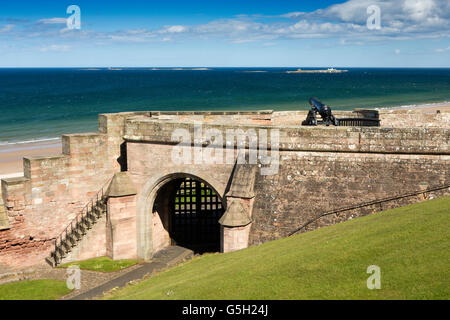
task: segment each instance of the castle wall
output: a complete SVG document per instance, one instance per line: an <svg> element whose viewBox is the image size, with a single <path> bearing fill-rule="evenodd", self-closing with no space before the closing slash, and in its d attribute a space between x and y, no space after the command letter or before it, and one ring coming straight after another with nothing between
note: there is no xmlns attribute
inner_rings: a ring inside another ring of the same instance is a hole
<svg viewBox="0 0 450 320"><path fill-rule="evenodd" d="M379 112L380 126L388 128L450 128L450 111L447 110L439 111L431 109L429 110L394 110L380 109ZM302 121L306 119L308 111L303 110L299 111L285 111L273 112L271 119L271 124L284 126L288 125L297 126L301 125ZM336 118L350 118L358 115L351 111L332 110L332 111Z"/></svg>
<svg viewBox="0 0 450 320"><path fill-rule="evenodd" d="M400 195L430 187L439 186L450 183L450 165L449 130L434 127L426 128L375 128L323 127L311 128L287 126L244 125L205 123L202 130L214 129L222 132L224 137L227 130L241 129L246 132L250 129L271 131L278 130L279 136L279 170L273 175L261 175L258 170L255 188L256 197L253 212L253 222L250 233L250 244L257 244L287 235L314 217L323 212L395 195ZM230 170L222 171L228 165L191 164L187 165L174 163L170 156L175 147L171 133L176 129L184 129L194 137L194 124L175 120L164 122L155 121L149 118L141 119L128 119L124 137L128 141L129 169L138 185L142 185L151 176L167 170L195 170L214 175L216 179L225 181L230 174ZM330 216L312 224L316 228L381 210L372 207L371 210L364 209L339 216ZM391 201L387 207L418 201L421 197L412 197L407 200ZM449 190L445 190L435 195L449 194Z"/></svg>
<svg viewBox="0 0 450 320"><path fill-rule="evenodd" d="M108 241L107 245L110 249L109 256L114 259L132 259L137 257L136 253L137 251L136 242L137 244L136 235L136 198L134 194L130 196L127 196L118 198L112 197L108 199L108 209L109 215L108 228L107 232L110 232L110 238Z"/></svg>
<svg viewBox="0 0 450 320"><path fill-rule="evenodd" d="M250 244L256 244L284 236L318 214L326 211L398 194L450 183L449 113L421 113L380 111L381 128L322 127L302 127L298 125L306 116L306 112L137 112L99 115L99 133L64 135L62 155L51 157L32 157L24 159L24 177L2 180L2 195L9 227L0 231L0 264L23 266L41 263L51 250L55 239L116 172L127 171L138 192L134 199L110 199L109 206L114 214L109 221L100 222L87 243L95 242L97 246L83 245L67 259L87 258L103 254L115 257L148 257L148 251L156 251L169 243L163 212L152 212L153 191L166 178L186 174L203 179L224 198L232 176L234 163L227 163L225 158L218 162L196 162L195 157L205 150L198 146L192 146L190 142L218 149L226 148L226 143L201 136L196 142L194 121L201 123L203 132L214 130L226 137L227 130L266 131L269 137L276 131L279 135L279 168L273 175L256 174L255 195L250 232ZM309 228L316 228L380 210L374 207L349 212L340 216L330 216L313 223ZM176 146L182 139L172 134L180 128L189 133L193 140L182 146ZM174 161L173 152L176 147L178 152L191 154L191 164ZM393 206L421 200L419 196L389 203ZM348 112L336 112L337 117L341 114L349 116ZM447 194L447 189L432 196ZM273 147L270 137L268 147Z"/></svg>
<svg viewBox="0 0 450 320"><path fill-rule="evenodd" d="M96 224L91 228L93 229L88 230L86 234L68 254L63 260L62 264L75 261L85 260L97 257L102 257L107 255L107 220L105 216L98 220Z"/></svg>
<svg viewBox="0 0 450 320"><path fill-rule="evenodd" d="M75 217L82 209L112 177L115 172L120 171L122 162L126 163L126 159L121 159L121 150L120 146L123 142L122 135L124 128L124 119L131 114L99 115L99 133L90 133L62 135L62 155L50 157L34 157L24 158L24 177L18 178L2 179L2 194L10 226L8 230L0 231L0 264L15 266L25 266L43 262L45 258L53 248L54 240Z"/></svg>
<svg viewBox="0 0 450 320"><path fill-rule="evenodd" d="M407 155L385 154L315 152L282 152L278 175L266 176L257 175L255 187L256 196L253 212L254 220L250 235L250 244L256 244L286 236L290 233L321 213L366 202L388 197L405 194L430 187L450 184L450 155ZM354 210L348 214L340 216L335 215L319 220L313 227L317 228L385 209L374 206L369 210ZM410 202L415 202L422 199L411 197ZM450 189L446 189L441 194L450 194ZM408 204L399 199L398 205ZM390 203L395 207L395 202Z"/></svg>
<svg viewBox="0 0 450 320"><path fill-rule="evenodd" d="M173 145L133 142L131 141L127 143L128 164L128 171L134 182L139 192L151 177L169 175L173 173L183 173L192 174L199 177L204 177L206 181L214 186L220 194L224 192L229 180L233 168L233 164L226 165L208 164L203 164L197 165L193 163L190 164L176 163L172 160L172 155ZM199 152L196 148L192 148L192 157L194 157L195 153ZM191 149L191 146L186 146L185 149Z"/></svg>
<svg viewBox="0 0 450 320"><path fill-rule="evenodd" d="M233 169L233 165L222 165L210 164L202 165L174 163L171 158L173 145L127 141L128 167L128 172L138 191L138 200L136 227L138 236L137 243L138 257L144 259L148 259L155 253L171 243L167 227L168 212L164 210L154 211L154 202L158 196L159 187L164 187L158 184L166 180L167 182L185 175L190 175L203 180L209 184L223 197ZM199 151L192 147L192 155ZM190 145L185 147L185 149L191 149ZM161 195L164 198L164 189ZM153 195L153 198L148 195Z"/></svg>
<svg viewBox="0 0 450 320"><path fill-rule="evenodd" d="M450 128L450 111L438 111L429 109L431 110L382 110L378 113L381 121L381 125L386 127L403 128L420 127L431 128L429 127L444 128Z"/></svg>

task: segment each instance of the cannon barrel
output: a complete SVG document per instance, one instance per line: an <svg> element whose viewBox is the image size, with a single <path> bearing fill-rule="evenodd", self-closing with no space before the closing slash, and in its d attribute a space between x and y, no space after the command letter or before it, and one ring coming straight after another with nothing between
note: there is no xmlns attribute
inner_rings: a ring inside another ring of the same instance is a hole
<svg viewBox="0 0 450 320"><path fill-rule="evenodd" d="M319 124L324 124L328 126L332 124L336 126L380 126L380 121L378 116L378 112L374 110L363 110L357 109L353 112L363 115L355 118L344 118L338 119L333 115L330 107L323 103L316 97L312 97L308 100L311 107L308 113L307 117L302 123L302 125L310 125L315 126ZM318 121L316 116L317 112L322 117L322 121Z"/></svg>
<svg viewBox="0 0 450 320"><path fill-rule="evenodd" d="M325 107L325 103L324 105L320 100L315 97L311 97L309 100L310 105L314 107L319 111L320 111Z"/></svg>
<svg viewBox="0 0 450 320"><path fill-rule="evenodd" d="M308 114L307 118L303 123L306 125L316 125L318 124L316 116L316 113L319 113L323 120L323 123L328 126L332 124L336 126L338 125L338 121L337 120L333 115L330 108L315 97L311 97L309 100L310 106L311 104L311 109Z"/></svg>

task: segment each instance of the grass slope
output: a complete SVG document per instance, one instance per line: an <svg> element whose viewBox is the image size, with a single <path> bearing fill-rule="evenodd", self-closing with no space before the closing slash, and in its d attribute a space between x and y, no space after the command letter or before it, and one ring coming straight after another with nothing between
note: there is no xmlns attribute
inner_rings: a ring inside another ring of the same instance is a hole
<svg viewBox="0 0 450 320"><path fill-rule="evenodd" d="M448 299L450 295L450 197L445 197L360 218L292 237L281 239L227 254L212 254L202 256L136 284L121 289L106 298L113 299ZM366 282L369 276L366 272L369 265L378 265L381 269L381 290L368 290Z"/></svg>
<svg viewBox="0 0 450 320"><path fill-rule="evenodd" d="M35 280L15 282L7 284L0 285L0 300L54 300L67 294L72 290L68 289L65 282L60 280L44 279L42 280Z"/></svg>
<svg viewBox="0 0 450 320"><path fill-rule="evenodd" d="M108 257L97 257L99 258L94 258L86 260L78 261L65 264L58 266L60 268L67 268L71 266L79 266L83 270L87 270L103 272L112 272L121 270L129 267L138 263L140 261L131 259L129 260L113 260Z"/></svg>

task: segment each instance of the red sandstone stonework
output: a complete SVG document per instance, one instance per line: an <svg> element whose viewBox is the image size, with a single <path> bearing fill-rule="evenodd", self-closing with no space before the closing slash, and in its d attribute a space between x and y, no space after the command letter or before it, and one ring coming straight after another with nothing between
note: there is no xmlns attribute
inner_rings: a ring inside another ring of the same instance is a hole
<svg viewBox="0 0 450 320"><path fill-rule="evenodd" d="M171 154L174 147L171 136L176 127L193 131L193 121L203 121L205 127L223 131L231 128L280 130L280 165L277 175L262 176L258 168L254 174L254 198L232 195L244 203L251 201L247 213L253 222L249 225L232 228L222 227L222 251L231 251L285 236L321 212L393 195L400 195L427 187L448 185L450 174L449 130L450 124L450 113L428 114L393 112L380 112L382 128L327 128L323 127L307 128L298 126L307 114L300 112L266 112L173 113L151 112L109 114L99 115L99 133L63 135L63 152L62 156L24 158L24 177L2 180L2 195L9 226L0 230L0 264L12 266L24 266L42 263L51 250L54 240L102 187L106 186L117 172L126 171L138 194L108 198L108 215L100 219L64 260L68 261L106 255L115 259L132 258L149 258L158 250L171 244L166 212L153 211L157 192L173 178L188 175L206 181L227 202L227 193L233 182L234 164L177 164L172 161ZM424 200L418 196L390 202L381 207L370 207L324 218L312 223L307 230L404 204ZM448 188L432 194L438 196L450 193ZM200 150L186 145L195 153Z"/></svg>

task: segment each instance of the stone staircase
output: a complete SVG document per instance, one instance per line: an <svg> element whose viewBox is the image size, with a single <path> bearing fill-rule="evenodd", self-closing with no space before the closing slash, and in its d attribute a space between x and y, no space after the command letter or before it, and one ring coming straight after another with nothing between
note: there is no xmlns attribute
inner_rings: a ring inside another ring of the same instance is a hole
<svg viewBox="0 0 450 320"><path fill-rule="evenodd" d="M58 237L56 237L53 251L51 251L50 256L45 259L47 263L54 267L61 263L61 262L83 238L87 233L97 222L103 215L107 214L107 198L104 192L104 187L97 194L81 211L76 217L61 233Z"/></svg>

